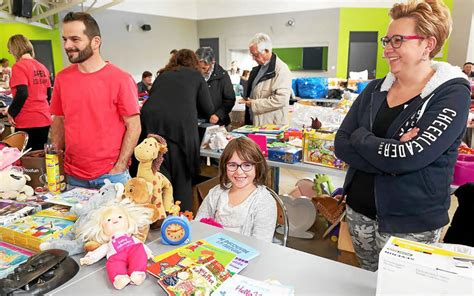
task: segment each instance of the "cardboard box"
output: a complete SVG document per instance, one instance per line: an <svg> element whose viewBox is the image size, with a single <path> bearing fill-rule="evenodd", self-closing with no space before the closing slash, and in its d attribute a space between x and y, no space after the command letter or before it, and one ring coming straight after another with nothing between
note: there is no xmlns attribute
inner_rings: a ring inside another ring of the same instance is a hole
<svg viewBox="0 0 474 296"><path fill-rule="evenodd" d="M376 295L474 295L474 259L473 252L469 255L449 250L445 248L440 248L395 237L391 237L380 253Z"/></svg>
<svg viewBox="0 0 474 296"><path fill-rule="evenodd" d="M335 156L335 152L334 141L336 132L329 132L325 133L321 132L315 132L307 133L305 132L303 140L303 161L307 163L317 164L329 167L341 169L347 169L347 164L342 161Z"/></svg>
<svg viewBox="0 0 474 296"><path fill-rule="evenodd" d="M293 164L293 163L300 162L302 157L302 150L303 149L295 147L290 146L286 147L269 147L268 150L268 160L276 161L281 162Z"/></svg>
<svg viewBox="0 0 474 296"><path fill-rule="evenodd" d="M349 231L349 227L346 221L342 221L340 224L339 234L338 241L338 252L337 261L350 265L354 266L359 267L359 264L356 256L351 237Z"/></svg>

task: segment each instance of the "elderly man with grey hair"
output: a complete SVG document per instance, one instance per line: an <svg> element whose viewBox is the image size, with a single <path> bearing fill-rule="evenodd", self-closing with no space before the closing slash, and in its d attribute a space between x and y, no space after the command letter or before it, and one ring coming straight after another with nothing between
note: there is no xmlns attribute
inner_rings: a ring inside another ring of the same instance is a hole
<svg viewBox="0 0 474 296"><path fill-rule="evenodd" d="M235 95L232 83L228 74L221 66L216 63L213 50L209 47L201 47L196 52L197 57L201 71L209 87L209 90L213 104L215 108L214 112L210 118L205 118L198 113L198 118L208 120L211 124L226 125L230 125L230 120L229 113L230 113L235 103Z"/></svg>
<svg viewBox="0 0 474 296"><path fill-rule="evenodd" d="M283 125L288 124L288 108L291 91L291 73L287 65L272 52L272 43L270 37L263 33L257 33L249 44L249 50L251 55L258 65L252 69L248 82L248 88L244 98L241 102L245 103L246 107L246 114L245 118L246 124L252 124L258 126L269 124Z"/></svg>

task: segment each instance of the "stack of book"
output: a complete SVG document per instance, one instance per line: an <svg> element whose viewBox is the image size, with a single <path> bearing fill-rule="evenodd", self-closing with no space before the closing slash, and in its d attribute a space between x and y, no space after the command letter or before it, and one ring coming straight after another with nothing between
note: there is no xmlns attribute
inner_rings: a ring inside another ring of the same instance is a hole
<svg viewBox="0 0 474 296"><path fill-rule="evenodd" d="M50 239L57 239L61 238L69 232L72 228L77 216L69 214L69 207L59 205L55 205L45 210L40 211L32 215L21 218L6 226L0 226L0 240L14 245L35 251L39 251L39 245L43 242Z"/></svg>
<svg viewBox="0 0 474 296"><path fill-rule="evenodd" d="M234 274L238 273L246 267L249 261L259 255L258 251L224 234L219 233L210 237L192 243L155 257L153 264L148 267L147 271L151 274L158 278L158 284L170 295L208 295L214 291Z"/></svg>

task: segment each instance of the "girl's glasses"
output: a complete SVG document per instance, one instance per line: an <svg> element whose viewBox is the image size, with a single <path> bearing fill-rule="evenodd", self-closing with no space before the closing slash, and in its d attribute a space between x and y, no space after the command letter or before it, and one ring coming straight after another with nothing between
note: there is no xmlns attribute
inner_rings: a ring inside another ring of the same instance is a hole
<svg viewBox="0 0 474 296"><path fill-rule="evenodd" d="M394 49L400 48L403 43L404 42L408 40L422 40L426 38L416 35L410 35L406 36L398 35L393 35L392 37L388 37L386 36L381 38L382 47L385 48L389 42L391 44L392 48L396 48Z"/></svg>
<svg viewBox="0 0 474 296"><path fill-rule="evenodd" d="M230 162L226 164L226 166L227 170L231 172L238 171L236 170L240 167L242 170L242 171L246 172L251 171L254 165L253 163L245 162L241 164L238 164L234 162Z"/></svg>

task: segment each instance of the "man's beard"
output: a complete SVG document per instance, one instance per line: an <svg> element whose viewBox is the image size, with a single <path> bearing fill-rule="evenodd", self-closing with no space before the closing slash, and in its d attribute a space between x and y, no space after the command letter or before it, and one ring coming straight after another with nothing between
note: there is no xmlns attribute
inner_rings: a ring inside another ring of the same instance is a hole
<svg viewBox="0 0 474 296"><path fill-rule="evenodd" d="M76 49L67 51L66 53L73 52L78 52L78 53L77 57L71 57L68 53L68 58L70 62L74 64L81 63L87 60L93 55L93 51L90 43L82 50L80 50Z"/></svg>

